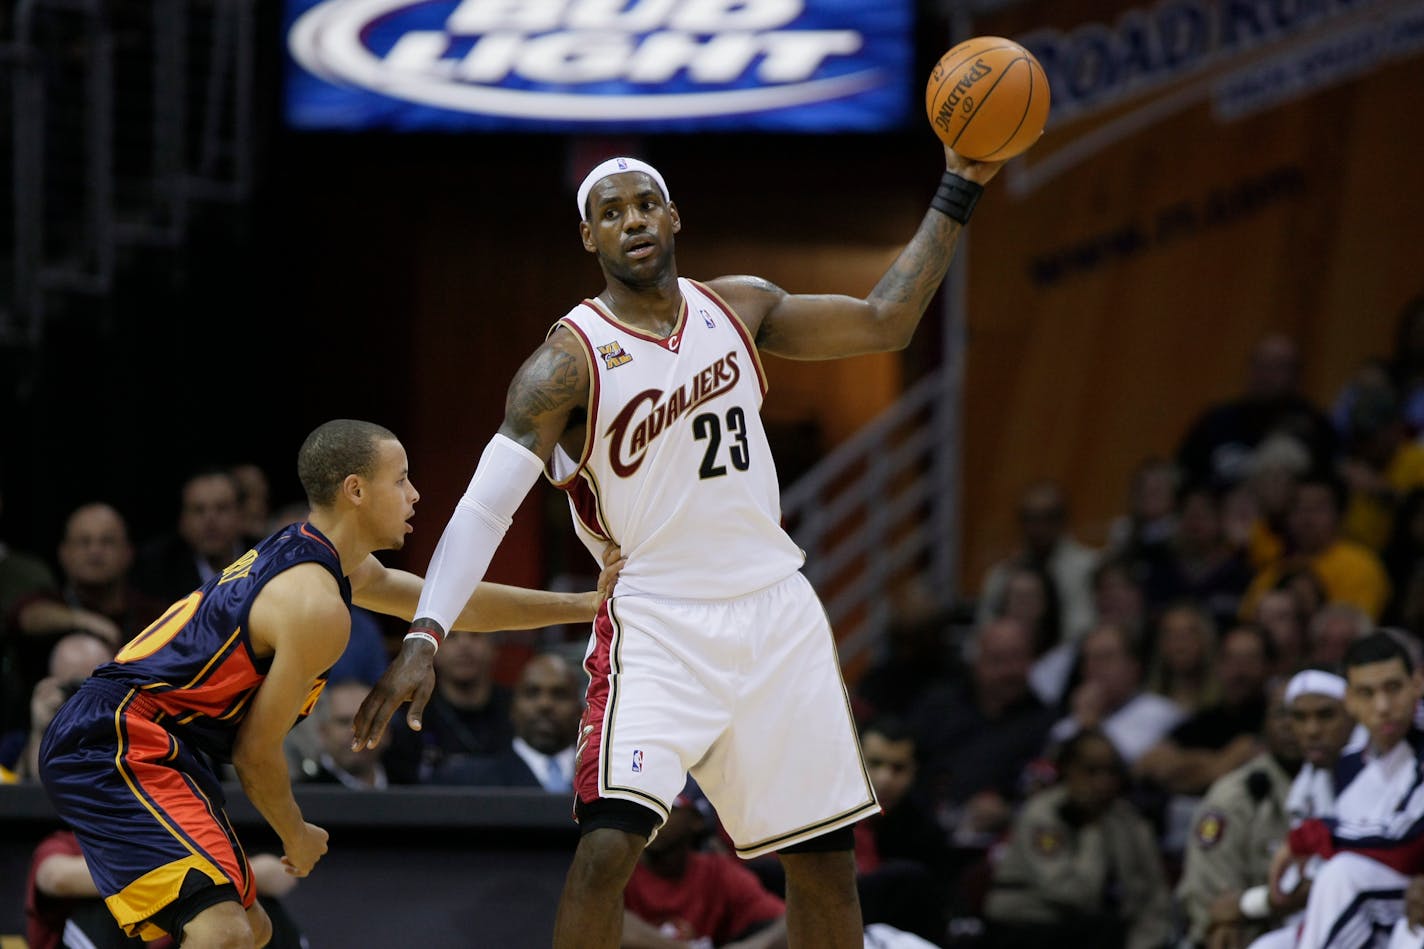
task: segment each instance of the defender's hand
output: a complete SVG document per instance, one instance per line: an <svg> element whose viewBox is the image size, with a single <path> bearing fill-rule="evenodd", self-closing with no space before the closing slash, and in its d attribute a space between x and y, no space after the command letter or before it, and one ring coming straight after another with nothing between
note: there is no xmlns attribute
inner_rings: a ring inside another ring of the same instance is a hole
<svg viewBox="0 0 1424 949"><path fill-rule="evenodd" d="M283 840L285 854L282 858L282 864L289 875L296 877L305 877L327 851L328 832L312 823L304 823L300 832L291 841Z"/></svg>
<svg viewBox="0 0 1424 949"><path fill-rule="evenodd" d="M419 731L424 709L436 686L433 665L434 647L424 640L412 638L404 641L400 652L362 703L353 722L352 750L377 747L392 716L405 701L411 701L406 721L412 730Z"/></svg>
<svg viewBox="0 0 1424 949"><path fill-rule="evenodd" d="M627 561L623 556L620 548L612 544L608 544L603 551L603 568L600 574L597 586L598 599L596 603L600 604L610 596Z"/></svg>

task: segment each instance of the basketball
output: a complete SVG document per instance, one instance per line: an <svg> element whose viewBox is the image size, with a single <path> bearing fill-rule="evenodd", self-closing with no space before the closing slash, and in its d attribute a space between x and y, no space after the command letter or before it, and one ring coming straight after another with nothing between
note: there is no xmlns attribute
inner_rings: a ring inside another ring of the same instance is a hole
<svg viewBox="0 0 1424 949"><path fill-rule="evenodd" d="M1037 141L1047 121L1050 105L1050 93L1046 75L1036 58L1019 44L1001 37L983 36L963 41L944 54L932 70L926 90L927 115L939 139L962 156L977 160L1004 160L1022 153Z"/></svg>

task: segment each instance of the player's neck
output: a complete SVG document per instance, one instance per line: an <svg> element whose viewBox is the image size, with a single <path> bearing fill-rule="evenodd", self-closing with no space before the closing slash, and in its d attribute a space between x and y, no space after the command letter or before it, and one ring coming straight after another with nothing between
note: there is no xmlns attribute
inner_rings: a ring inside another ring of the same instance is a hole
<svg viewBox="0 0 1424 949"><path fill-rule="evenodd" d="M597 300L621 321L660 336L666 336L675 328L683 303L683 297L674 272L654 286L635 286L611 279Z"/></svg>
<svg viewBox="0 0 1424 949"><path fill-rule="evenodd" d="M341 518L333 512L314 508L307 521L330 541L337 553L341 566L342 574L347 577L358 567L373 550L368 539L361 534L353 518Z"/></svg>

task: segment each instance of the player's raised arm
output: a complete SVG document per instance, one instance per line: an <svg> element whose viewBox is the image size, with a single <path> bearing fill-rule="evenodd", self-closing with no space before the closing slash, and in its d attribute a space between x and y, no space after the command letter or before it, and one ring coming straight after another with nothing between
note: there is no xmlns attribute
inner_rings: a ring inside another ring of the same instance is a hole
<svg viewBox="0 0 1424 949"><path fill-rule="evenodd" d="M868 296L863 299L840 295L791 294L760 278L741 276L722 277L708 283L742 318L762 351L792 359L817 360L901 349L908 344L928 304L946 274L960 234L984 185L996 174L1003 162L980 162L964 158L945 147L947 172L918 230Z"/></svg>
<svg viewBox="0 0 1424 949"><path fill-rule="evenodd" d="M280 574L265 586L251 608L249 624L253 648L272 651L272 667L255 693L233 747L232 761L247 797L280 838L285 849L284 863L291 875L305 876L326 851L327 832L305 821L294 798L282 743L312 692L319 676L339 659L349 639L350 617L332 576L317 563L302 563Z"/></svg>
<svg viewBox="0 0 1424 949"><path fill-rule="evenodd" d="M589 384L587 360L569 332L556 332L520 367L508 391L504 424L486 446L474 476L446 526L428 568L414 619L401 651L363 703L354 722L353 747L375 747L394 712L407 700L412 700L407 720L418 731L425 702L429 698L433 655L446 634L466 608L520 504L534 484L576 409L586 407Z"/></svg>

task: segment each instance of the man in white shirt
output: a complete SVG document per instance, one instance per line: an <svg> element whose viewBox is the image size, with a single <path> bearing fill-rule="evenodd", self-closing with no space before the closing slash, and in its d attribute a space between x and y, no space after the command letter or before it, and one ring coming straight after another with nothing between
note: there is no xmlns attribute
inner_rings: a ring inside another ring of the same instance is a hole
<svg viewBox="0 0 1424 949"><path fill-rule="evenodd" d="M1050 740L1058 745L1084 729L1100 728L1114 745L1126 764L1130 766L1184 718L1184 712L1175 703L1161 696L1141 691L1142 669L1127 632L1116 625L1101 624L1084 638L1081 647L1082 681L1070 698L1070 715L1057 723L1050 732Z"/></svg>
<svg viewBox="0 0 1424 949"><path fill-rule="evenodd" d="M1424 691L1424 679L1404 645L1387 633L1377 631L1351 644L1345 655L1346 707L1370 735L1366 747L1342 755L1334 772L1334 815L1306 819L1294 828L1273 862L1270 884L1279 893L1285 871L1318 856L1326 860L1314 877L1297 946L1303 949L1371 946L1382 932L1394 928L1389 944L1394 949L1424 946L1424 933L1411 934L1404 918L1403 896L1411 875L1424 869L1424 735L1413 724L1414 711Z"/></svg>

